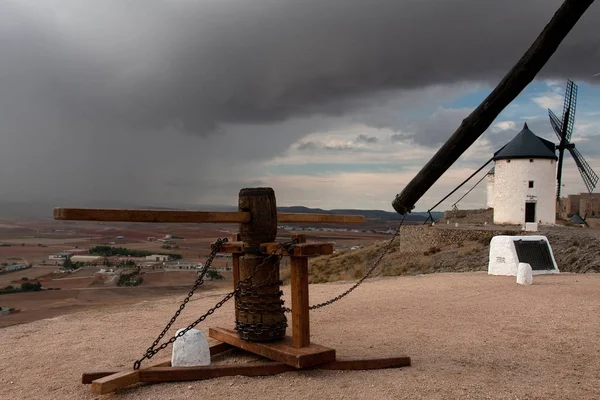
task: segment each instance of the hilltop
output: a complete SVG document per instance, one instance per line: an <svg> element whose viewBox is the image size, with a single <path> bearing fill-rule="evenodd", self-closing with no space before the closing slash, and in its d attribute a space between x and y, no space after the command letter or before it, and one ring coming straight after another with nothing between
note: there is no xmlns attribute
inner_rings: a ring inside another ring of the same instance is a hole
<svg viewBox="0 0 600 400"><path fill-rule="evenodd" d="M507 227L461 226L457 228L443 224L431 226L403 226L398 237L382 260L380 265L374 272L374 276L392 276L447 272L487 271L490 241L494 235L522 235L526 233L514 228ZM598 230L559 226L542 228L540 232L533 233L547 236L560 271L581 273L600 272L600 243ZM354 249L339 251L330 256L317 257L310 261L310 280L314 283L359 279L383 251L389 241L378 241L370 245Z"/></svg>

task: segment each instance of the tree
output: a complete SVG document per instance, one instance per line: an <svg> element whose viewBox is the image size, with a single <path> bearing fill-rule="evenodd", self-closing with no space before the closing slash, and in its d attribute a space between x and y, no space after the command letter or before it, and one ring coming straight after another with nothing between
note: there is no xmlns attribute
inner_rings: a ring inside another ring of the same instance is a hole
<svg viewBox="0 0 600 400"><path fill-rule="evenodd" d="M224 277L216 270L210 269L212 270L208 270L206 275L210 280L217 279L217 280L224 279Z"/></svg>
<svg viewBox="0 0 600 400"><path fill-rule="evenodd" d="M66 258L63 263L63 268L66 269L72 269L75 267L70 259L71 258Z"/></svg>

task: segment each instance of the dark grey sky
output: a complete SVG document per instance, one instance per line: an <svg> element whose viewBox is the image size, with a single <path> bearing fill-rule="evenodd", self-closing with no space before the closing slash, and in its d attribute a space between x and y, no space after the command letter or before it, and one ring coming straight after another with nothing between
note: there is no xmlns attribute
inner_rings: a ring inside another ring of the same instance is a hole
<svg viewBox="0 0 600 400"><path fill-rule="evenodd" d="M494 85L529 46L562 2L554 0L457 1L391 0L368 1L350 0L270 0L236 1L98 0L94 1L8 0L0 2L0 171L0 182L5 198L120 198L157 203L163 201L220 202L248 183L259 183L262 175L257 162L283 153L289 146L309 133L333 129L344 121L412 132L412 141L425 145L436 145L446 139L432 126L442 119L455 128L465 110L444 111L408 126L402 113L386 116L387 99L413 95L433 104L439 91L477 82ZM593 5L541 74L543 78L590 80L600 67L600 6Z"/></svg>

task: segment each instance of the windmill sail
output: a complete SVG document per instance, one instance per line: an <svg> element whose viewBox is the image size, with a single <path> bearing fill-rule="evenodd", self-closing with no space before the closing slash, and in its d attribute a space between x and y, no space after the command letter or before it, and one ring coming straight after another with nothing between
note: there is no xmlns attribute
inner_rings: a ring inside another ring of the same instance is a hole
<svg viewBox="0 0 600 400"><path fill-rule="evenodd" d="M565 95L563 110L562 120L557 117L549 108L548 111L550 123L559 140L559 144L555 147L559 152L559 156L557 170L557 200L560 200L561 181L564 152L565 149L569 150L576 164L587 189L591 193L595 188L599 179L598 176L576 148L574 144L570 142L574 126L578 86L568 79Z"/></svg>
<svg viewBox="0 0 600 400"><path fill-rule="evenodd" d="M554 113L549 109L548 109L550 120L551 125L553 129L559 140L561 139L561 127L562 123Z"/></svg>
<svg viewBox="0 0 600 400"><path fill-rule="evenodd" d="M565 130L566 136L565 134L566 141L570 141L574 125L575 117L577 94L578 89L577 85L570 80L568 80L565 95L565 99L563 109L563 118L562 120L564 125L563 128Z"/></svg>
<svg viewBox="0 0 600 400"><path fill-rule="evenodd" d="M568 149L573 157L585 184L589 192L592 193L596 186L599 179L598 175L595 173L587 162L575 147L569 147Z"/></svg>

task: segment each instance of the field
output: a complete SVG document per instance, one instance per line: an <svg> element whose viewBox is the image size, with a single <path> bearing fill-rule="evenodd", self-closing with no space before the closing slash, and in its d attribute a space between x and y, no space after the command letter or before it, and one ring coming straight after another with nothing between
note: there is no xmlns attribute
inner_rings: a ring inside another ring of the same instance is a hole
<svg viewBox="0 0 600 400"><path fill-rule="evenodd" d="M484 273L470 272L379 278L368 281L350 296L324 309L311 313L312 342L335 348L340 357L411 355L412 367L374 371L328 371L324 370L292 372L270 377L228 377L211 380L136 386L101 399L194 399L200 397L215 399L261 398L320 399L582 399L600 399L600 343L597 339L600 274L566 274L536 277L532 286L517 286L512 277L491 277ZM81 372L128 369L152 342L179 305L180 296L166 294L163 299L82 312L0 329L1 377L0 398L9 400L26 398L96 400L89 387L80 383ZM188 305L171 332L189 323L212 306L226 293L222 289L201 294ZM311 285L311 303L326 300L346 290L350 281ZM198 327L206 333L211 326L232 327L234 306L230 302ZM253 358L233 353L228 362L243 364ZM168 347L155 357L159 360L170 359ZM289 304L289 286L284 286L285 300Z"/></svg>
<svg viewBox="0 0 600 400"><path fill-rule="evenodd" d="M143 282L139 287L131 288L116 287L116 280L102 280L94 276L103 266L83 268L71 274L61 275L55 273L60 267L57 262L48 260L48 255L76 248L85 249L100 245L120 246L136 250L145 250L155 253L177 253L183 256L182 263L195 263L204 262L210 250L210 244L218 238L230 238L237 230L237 225L140 224L46 221L17 221L5 220L0 222L0 242L9 245L0 247L0 262L33 264L32 268L0 275L0 288L10 285L18 287L24 278L31 280L38 279L45 288L61 289L50 291L1 295L0 306L21 309L20 313L0 317L0 328L78 311L131 304L139 301L159 298L173 294L183 298L198 276L193 270L169 270L144 271ZM355 232L308 232L309 240L328 241L335 242L336 248L341 249L367 245L376 240L386 239L386 235L370 234ZM231 272L221 272L224 280L207 281L201 291L232 287ZM173 249L162 249L163 243L156 241L148 241L149 236L159 239L171 235L183 239L172 239ZM214 267L231 267L231 261L227 259L214 259ZM282 259L282 278L289 276L289 259ZM281 230L277 241L287 241L293 232ZM123 239L115 238L123 235Z"/></svg>

